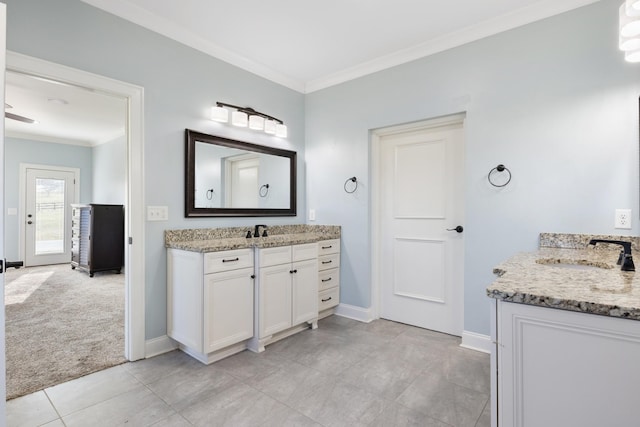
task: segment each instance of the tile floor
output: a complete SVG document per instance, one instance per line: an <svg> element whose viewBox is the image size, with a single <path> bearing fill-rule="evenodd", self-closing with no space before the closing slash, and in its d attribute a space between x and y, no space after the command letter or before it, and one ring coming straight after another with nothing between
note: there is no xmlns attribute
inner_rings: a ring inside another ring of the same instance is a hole
<svg viewBox="0 0 640 427"><path fill-rule="evenodd" d="M7 402L7 426L158 426L428 426L490 426L490 371L488 355L459 347L459 338L379 319L367 324L336 316L321 320L317 330L308 330L271 345L261 355L246 351L208 366L203 365L181 352L176 351L145 360L121 365Z"/></svg>

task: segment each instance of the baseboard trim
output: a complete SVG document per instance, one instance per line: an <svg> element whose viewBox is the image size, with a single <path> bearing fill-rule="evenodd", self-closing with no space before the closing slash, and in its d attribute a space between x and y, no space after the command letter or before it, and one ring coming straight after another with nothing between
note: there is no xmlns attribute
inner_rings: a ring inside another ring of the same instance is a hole
<svg viewBox="0 0 640 427"><path fill-rule="evenodd" d="M364 308L356 306L340 303L336 308L335 314L337 315L366 323L370 323L374 319L373 314L371 308Z"/></svg>
<svg viewBox="0 0 640 427"><path fill-rule="evenodd" d="M463 331L462 336L462 342L460 345L461 347L482 352L490 354L493 343L492 342L490 336L468 331Z"/></svg>
<svg viewBox="0 0 640 427"><path fill-rule="evenodd" d="M173 340L166 335L148 340L146 340L145 345L145 358L149 358L155 356L172 351L178 348L178 344Z"/></svg>

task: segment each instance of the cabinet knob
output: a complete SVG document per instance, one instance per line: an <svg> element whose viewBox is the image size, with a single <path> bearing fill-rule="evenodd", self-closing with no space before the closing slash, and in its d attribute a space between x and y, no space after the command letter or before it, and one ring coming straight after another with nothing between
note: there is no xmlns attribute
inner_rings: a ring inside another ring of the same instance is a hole
<svg viewBox="0 0 640 427"><path fill-rule="evenodd" d="M291 275L292 274L297 273L297 269L293 270L290 270Z"/></svg>
<svg viewBox="0 0 640 427"><path fill-rule="evenodd" d="M255 274L253 274L249 277L252 279L255 279Z"/></svg>

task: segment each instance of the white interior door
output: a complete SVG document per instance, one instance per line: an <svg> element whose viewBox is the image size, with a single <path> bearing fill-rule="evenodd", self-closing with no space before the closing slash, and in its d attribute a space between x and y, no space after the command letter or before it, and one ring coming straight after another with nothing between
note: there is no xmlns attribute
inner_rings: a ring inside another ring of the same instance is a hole
<svg viewBox="0 0 640 427"><path fill-rule="evenodd" d="M65 263L71 261L71 204L76 202L76 172L67 170L57 170L33 168L25 168L25 207L24 212L25 266L32 266Z"/></svg>
<svg viewBox="0 0 640 427"><path fill-rule="evenodd" d="M259 187L258 183L259 173L259 158L253 156L249 157L243 156L240 158L230 160L230 170L231 174L230 185L230 190L225 193L229 198L229 207L240 208L258 208L258 193Z"/></svg>
<svg viewBox="0 0 640 427"><path fill-rule="evenodd" d="M450 230L463 225L463 129L461 124L385 135L380 138L379 201L380 234L379 238L380 314L383 318L460 336L463 328L463 232Z"/></svg>

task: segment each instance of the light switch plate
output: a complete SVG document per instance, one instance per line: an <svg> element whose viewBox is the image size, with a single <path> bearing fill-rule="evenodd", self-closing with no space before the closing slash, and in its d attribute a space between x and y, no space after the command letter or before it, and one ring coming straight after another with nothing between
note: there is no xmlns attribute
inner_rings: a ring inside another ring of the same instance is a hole
<svg viewBox="0 0 640 427"><path fill-rule="evenodd" d="M309 221L315 221L316 217L316 213L315 209L310 209L309 212Z"/></svg>
<svg viewBox="0 0 640 427"><path fill-rule="evenodd" d="M631 209L615 209L615 229L632 229L631 222Z"/></svg>
<svg viewBox="0 0 640 427"><path fill-rule="evenodd" d="M168 221L168 206L147 206L147 221Z"/></svg>

